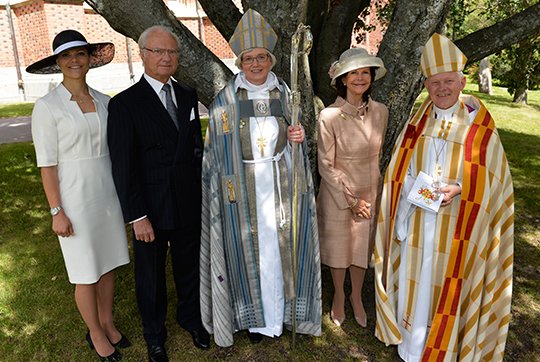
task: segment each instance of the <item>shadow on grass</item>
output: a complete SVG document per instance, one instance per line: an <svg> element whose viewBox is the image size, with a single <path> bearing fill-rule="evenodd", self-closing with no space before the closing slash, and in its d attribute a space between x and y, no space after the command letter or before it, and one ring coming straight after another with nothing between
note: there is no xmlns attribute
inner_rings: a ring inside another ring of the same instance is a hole
<svg viewBox="0 0 540 362"><path fill-rule="evenodd" d="M514 283L512 309L512 314L505 356L505 360L512 361L535 360L537 356L536 352L540 347L540 311L538 307L540 300L540 280L537 276L540 272L540 202L540 137L499 128L499 133L505 149L510 166L514 185L515 207Z"/></svg>
<svg viewBox="0 0 540 362"><path fill-rule="evenodd" d="M540 217L540 137L528 134L521 133L503 129L498 129L499 134L505 150L510 167L513 180L516 204L516 209L519 215L524 217L536 227L540 226L534 222ZM518 218L517 223L521 222Z"/></svg>
<svg viewBox="0 0 540 362"><path fill-rule="evenodd" d="M468 90L464 90L463 93L466 94L471 94L481 99L483 103L490 102L488 103L494 104L500 106L515 108L520 108L524 106L524 105L516 103L512 103L511 98L512 97L500 95L489 95L475 91ZM540 111L540 105L533 102L529 102L528 106L532 108L536 111Z"/></svg>
<svg viewBox="0 0 540 362"><path fill-rule="evenodd" d="M48 205L41 184L32 145L28 142L19 144L0 145L0 247L0 350L1 360L22 361L92 361L96 358L84 340L86 329L77 310L74 299L74 286L69 283L57 237L51 232L51 219ZM123 281L132 274L128 267L119 270L117 278L118 285L116 299L117 307L126 295L130 300L133 293L125 288ZM125 325L124 321L134 320L138 327L136 306L132 300L124 306L130 306L127 317L124 313L116 313L121 325Z"/></svg>
<svg viewBox="0 0 540 362"><path fill-rule="evenodd" d="M19 361L94 361L96 356L88 348L84 340L85 328L73 301L73 286L68 282L58 242L50 230L50 219L31 145L25 144L0 146L0 273L0 355L2 360ZM376 361L399 361L395 347L386 347L374 337L375 318L373 270L367 272L363 298L368 318L368 328L360 328L355 322L350 302L346 302L346 319L341 329L334 326L329 317L333 291L330 270L323 266L323 333L320 338L298 335L296 351L291 350L291 334L286 330L281 338L274 339L266 338L256 347L249 342L244 332L235 333L235 344L229 348L212 347L209 351L201 351L192 346L190 335L178 327L174 320L175 291L170 273L168 274L169 312L167 323L169 334L167 347L172 361L188 360L201 361L221 359L232 361L298 361L311 360L322 361L345 360ZM505 361L536 360L535 351L540 350L540 277L540 249L538 232L540 215L540 169L540 137L504 130L499 130L510 164L514 180L516 202L514 296ZM133 348L123 351L126 361L144 361L146 353L134 294L133 263L118 270L115 300L115 316L117 325L134 343ZM347 278L346 293L350 294L350 283Z"/></svg>

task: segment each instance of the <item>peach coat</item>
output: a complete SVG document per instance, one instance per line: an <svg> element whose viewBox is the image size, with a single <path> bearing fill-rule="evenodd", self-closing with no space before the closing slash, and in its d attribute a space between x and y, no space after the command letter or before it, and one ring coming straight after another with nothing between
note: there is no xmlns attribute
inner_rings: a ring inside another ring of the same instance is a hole
<svg viewBox="0 0 540 362"><path fill-rule="evenodd" d="M333 104L321 111L319 118L318 151L318 164L321 181L317 204L321 262L326 265L336 268L347 268L352 265L364 268L368 267L372 244L371 231L374 226L375 208L378 187L381 178L379 164L380 156L388 119L388 111L385 105L369 99L367 107L359 110L339 96ZM372 204L372 217L368 219L353 220L352 213L348 206L346 194L362 199Z"/></svg>

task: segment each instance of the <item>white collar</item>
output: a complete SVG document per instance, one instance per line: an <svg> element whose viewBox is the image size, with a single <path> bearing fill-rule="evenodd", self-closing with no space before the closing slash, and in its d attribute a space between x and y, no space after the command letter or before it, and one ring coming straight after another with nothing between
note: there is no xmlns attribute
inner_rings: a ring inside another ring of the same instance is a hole
<svg viewBox="0 0 540 362"><path fill-rule="evenodd" d="M460 103L459 99L455 104L447 109L441 109L434 105L433 107L433 111L434 111L438 120L447 119L447 120L451 119L454 113L458 108Z"/></svg>
<svg viewBox="0 0 540 362"><path fill-rule="evenodd" d="M60 83L57 87L57 91L63 99L70 101L71 101L72 97L71 93L65 86L61 81ZM94 101L98 101L94 89L87 85L88 90L91 97L92 97Z"/></svg>
<svg viewBox="0 0 540 362"><path fill-rule="evenodd" d="M270 71L266 80L263 84L259 85L255 85L249 82L246 77L244 72L242 71L237 74L234 85L235 89L235 93L240 88L246 89L249 92L255 92L253 93L264 91L270 91L277 87L281 92L282 90L277 77L272 71Z"/></svg>
<svg viewBox="0 0 540 362"><path fill-rule="evenodd" d="M150 85L155 92L159 95L161 91L164 84L160 81L152 77L145 73L143 75L145 79ZM166 83L167 84L169 84L173 89L172 81L170 77Z"/></svg>

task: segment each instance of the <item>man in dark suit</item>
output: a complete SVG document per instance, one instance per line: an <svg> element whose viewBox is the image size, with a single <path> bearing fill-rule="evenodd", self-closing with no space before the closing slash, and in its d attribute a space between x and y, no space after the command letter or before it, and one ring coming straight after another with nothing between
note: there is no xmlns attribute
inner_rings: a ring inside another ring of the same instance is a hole
<svg viewBox="0 0 540 362"><path fill-rule="evenodd" d="M167 27L155 26L144 31L139 39L139 46L145 72L139 82L116 96L109 102L108 141L112 162L113 176L123 212L125 221L133 225L136 294L150 361L168 361L164 344L167 334L165 324L167 305L165 266L167 250L169 245L177 294L177 320L180 326L191 333L195 346L205 349L209 347L209 335L201 325L199 297L199 269L202 141L196 90L171 79L178 66L179 50L179 40Z"/></svg>

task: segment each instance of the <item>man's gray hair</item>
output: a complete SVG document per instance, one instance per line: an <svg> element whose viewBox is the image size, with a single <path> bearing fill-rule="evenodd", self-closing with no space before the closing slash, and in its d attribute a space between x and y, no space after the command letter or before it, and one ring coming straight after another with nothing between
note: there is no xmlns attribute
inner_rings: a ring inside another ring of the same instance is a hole
<svg viewBox="0 0 540 362"><path fill-rule="evenodd" d="M143 31L138 40L138 45L140 50L141 50L146 47L146 42L149 35L154 32L157 31L165 32L171 35L175 40L177 44L177 48L180 48L180 40L179 38L173 31L170 27L168 27L160 25L155 25L150 27Z"/></svg>

